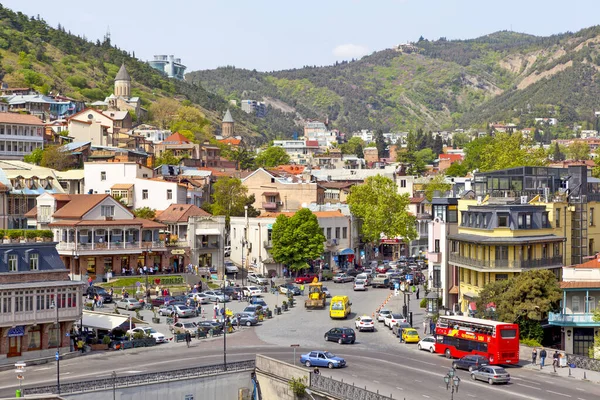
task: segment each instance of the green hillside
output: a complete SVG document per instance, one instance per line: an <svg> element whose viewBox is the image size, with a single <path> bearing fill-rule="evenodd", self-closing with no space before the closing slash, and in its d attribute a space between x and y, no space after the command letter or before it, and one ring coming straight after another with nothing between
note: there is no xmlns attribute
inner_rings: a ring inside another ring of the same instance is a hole
<svg viewBox="0 0 600 400"><path fill-rule="evenodd" d="M186 79L215 94L230 99L261 99L294 113L296 117L329 119L335 127L347 132L363 129L406 130L419 128L434 129L481 126L486 122L500 120L528 125L536 117L558 117L564 125L593 121L600 87L597 80L600 63L600 27L591 27L578 32L542 37L510 32L498 32L471 40L449 41L443 38L432 42L423 38L401 50L383 50L356 61L337 63L333 66L313 67L265 73L230 67L191 72Z"/></svg>

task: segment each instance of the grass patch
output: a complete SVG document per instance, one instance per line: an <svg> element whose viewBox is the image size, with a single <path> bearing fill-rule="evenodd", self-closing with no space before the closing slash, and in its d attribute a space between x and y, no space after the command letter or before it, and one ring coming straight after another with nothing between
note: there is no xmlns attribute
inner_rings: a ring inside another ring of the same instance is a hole
<svg viewBox="0 0 600 400"><path fill-rule="evenodd" d="M144 286L146 281L146 276L133 276L131 277L120 277L116 279L112 280L108 283L103 283L98 286L104 287L127 287L136 286L136 283L139 282ZM155 283L155 279L160 279L161 281L160 285L162 286L166 284L164 282L169 285L168 281L175 281L174 285L181 285L183 282L183 277L180 275L158 275L152 276L148 276L148 281L152 286L156 285Z"/></svg>

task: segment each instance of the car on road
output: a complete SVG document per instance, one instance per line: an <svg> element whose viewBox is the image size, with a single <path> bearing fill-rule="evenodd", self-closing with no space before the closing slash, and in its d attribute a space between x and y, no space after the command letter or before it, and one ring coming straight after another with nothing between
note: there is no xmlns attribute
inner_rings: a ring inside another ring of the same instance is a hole
<svg viewBox="0 0 600 400"><path fill-rule="evenodd" d="M195 324L197 328L205 329L209 330L208 329L218 328L222 327L222 323L221 322L211 321L200 321L196 323Z"/></svg>
<svg viewBox="0 0 600 400"><path fill-rule="evenodd" d="M389 281L389 286L390 290L395 290L396 288L396 282L398 285L398 289L400 289L402 282L402 281L400 278L396 277L391 277Z"/></svg>
<svg viewBox="0 0 600 400"><path fill-rule="evenodd" d="M350 276L355 277L360 274L362 273L362 271L358 269L350 269L345 271L345 274Z"/></svg>
<svg viewBox="0 0 600 400"><path fill-rule="evenodd" d="M322 292L325 293L326 297L327 298L331 298L332 296L327 287L323 286L322 287Z"/></svg>
<svg viewBox="0 0 600 400"><path fill-rule="evenodd" d="M300 362L307 367L327 367L331 369L334 368L340 368L346 366L346 361L342 357L338 357L331 353L327 351L311 351L310 353L304 354L300 356Z"/></svg>
<svg viewBox="0 0 600 400"><path fill-rule="evenodd" d="M254 283L258 285L265 285L269 283L269 279L263 275L261 274L252 273L248 273L247 277L248 281L249 282Z"/></svg>
<svg viewBox="0 0 600 400"><path fill-rule="evenodd" d="M223 293L224 292L211 290L212 291L208 291L202 292L213 302L226 302L230 300L229 296L228 296Z"/></svg>
<svg viewBox="0 0 600 400"><path fill-rule="evenodd" d="M363 280L358 279L354 281L353 290L356 291L367 291L366 282Z"/></svg>
<svg viewBox="0 0 600 400"><path fill-rule="evenodd" d="M394 335L398 338L400 338L402 335L402 331L407 328L412 328L412 326L407 322L400 322L393 326L392 331Z"/></svg>
<svg viewBox="0 0 600 400"><path fill-rule="evenodd" d="M337 342L340 344L354 344L356 337L355 333L353 329L348 327L342 327L340 328L333 328L326 332L324 336L325 341L332 341Z"/></svg>
<svg viewBox="0 0 600 400"><path fill-rule="evenodd" d="M260 305L249 305L244 308L243 312L250 313L259 314L257 313L263 310L263 307Z"/></svg>
<svg viewBox="0 0 600 400"><path fill-rule="evenodd" d="M370 285L371 277L371 275L363 272L363 273L357 275L355 279L356 280L361 280L365 281L365 286L366 286Z"/></svg>
<svg viewBox="0 0 600 400"><path fill-rule="evenodd" d="M283 284L278 287L279 292L283 294L288 294L286 293L291 292L294 296L299 295L303 294L302 293L299 288L292 283L285 283L287 284Z"/></svg>
<svg viewBox="0 0 600 400"><path fill-rule="evenodd" d="M245 297L260 296L262 295L262 291L259 287L255 286L245 286L241 288Z"/></svg>
<svg viewBox="0 0 600 400"><path fill-rule="evenodd" d="M319 277L315 274L304 274L297 277L296 276L295 283L300 284L307 284L313 282L314 279Z"/></svg>
<svg viewBox="0 0 600 400"><path fill-rule="evenodd" d="M483 366L478 369L471 371L471 380L480 380L488 382L491 385L495 383L504 383L508 384L510 381L510 375L504 368L497 366Z"/></svg>
<svg viewBox="0 0 600 400"><path fill-rule="evenodd" d="M241 288L232 286L228 286L221 289L220 290L228 296L232 300L237 300L240 298L242 290Z"/></svg>
<svg viewBox="0 0 600 400"><path fill-rule="evenodd" d="M169 305L164 305L159 308L158 314L162 316L170 316L174 314L181 318L196 317L196 310L192 308L188 307L184 305L175 305L171 304Z"/></svg>
<svg viewBox="0 0 600 400"><path fill-rule="evenodd" d="M378 312L377 317L377 321L380 322L384 322L385 318L392 313L391 310L386 309L382 309Z"/></svg>
<svg viewBox="0 0 600 400"><path fill-rule="evenodd" d="M115 304L116 308L121 308L127 310L137 310L142 308L142 302L141 304L138 300L131 298L124 298L117 300Z"/></svg>
<svg viewBox="0 0 600 400"><path fill-rule="evenodd" d="M93 299L96 294L97 294L103 298L103 303L111 303L113 300L112 296L104 288L97 286L89 286L84 290L84 294L89 300Z"/></svg>
<svg viewBox="0 0 600 400"><path fill-rule="evenodd" d="M390 269L388 265L385 264L381 264L380 266L379 264L375 270L375 271L380 274L384 274Z"/></svg>
<svg viewBox="0 0 600 400"><path fill-rule="evenodd" d="M435 347L436 339L432 336L427 336L429 337L425 337L418 342L418 349L421 350L429 351L431 353L435 353Z"/></svg>
<svg viewBox="0 0 600 400"><path fill-rule="evenodd" d="M372 318L368 316L361 316L356 319L355 323L355 327L359 332L366 331L370 331L374 332L375 330L374 322Z"/></svg>
<svg viewBox="0 0 600 400"><path fill-rule="evenodd" d="M334 283L339 283L352 282L354 279L355 278L351 276L344 273L338 273L332 279Z"/></svg>
<svg viewBox="0 0 600 400"><path fill-rule="evenodd" d="M204 293L192 293L187 296L198 302L202 304L206 304L211 303L211 299Z"/></svg>
<svg viewBox="0 0 600 400"><path fill-rule="evenodd" d="M197 326L194 322L177 322L171 326L171 331L176 334L179 334L188 332L193 335L196 333L198 327Z"/></svg>
<svg viewBox="0 0 600 400"><path fill-rule="evenodd" d="M402 341L405 343L417 343L421 340L416 329L412 328L406 328L402 330Z"/></svg>
<svg viewBox="0 0 600 400"><path fill-rule="evenodd" d="M263 307L263 308L267 308L268 305L267 304L264 299L260 298L252 298L249 302L250 305L259 305Z"/></svg>
<svg viewBox="0 0 600 400"><path fill-rule="evenodd" d="M467 355L463 357L454 361L452 367L456 369L463 369L468 370L471 372L481 367L481 366L488 365L490 361L486 357L478 355Z"/></svg>
<svg viewBox="0 0 600 400"><path fill-rule="evenodd" d="M172 297L168 296L166 297L162 296L158 296L156 297L151 299L151 305L154 307L159 307L165 304L165 303L168 304L169 299L172 299Z"/></svg>
<svg viewBox="0 0 600 400"><path fill-rule="evenodd" d="M134 335L135 333L142 332L145 334L143 335L149 336L155 339L157 344L158 343L164 343L165 341L165 336L161 333L157 332L154 328L150 327L137 327L127 331L128 336L129 335Z"/></svg>
<svg viewBox="0 0 600 400"><path fill-rule="evenodd" d="M245 312L241 312L234 315L232 322L234 325L237 324L238 316L240 317L240 325L250 326L259 324L258 323L258 316L254 313Z"/></svg>
<svg viewBox="0 0 600 400"><path fill-rule="evenodd" d="M224 263L226 273L238 273L239 271L238 267L232 262L230 261L225 261L225 265Z"/></svg>
<svg viewBox="0 0 600 400"><path fill-rule="evenodd" d="M394 325L398 324L400 322L407 322L406 318L401 314L399 313L392 313L387 315L384 319L384 326L387 326L390 330L392 329Z"/></svg>

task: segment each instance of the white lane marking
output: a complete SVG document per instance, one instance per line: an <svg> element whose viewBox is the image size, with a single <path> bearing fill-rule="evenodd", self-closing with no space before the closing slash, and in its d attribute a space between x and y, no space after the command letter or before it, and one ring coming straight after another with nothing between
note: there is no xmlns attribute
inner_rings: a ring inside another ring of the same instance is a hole
<svg viewBox="0 0 600 400"><path fill-rule="evenodd" d="M474 398L477 396L471 394L467 394L467 396Z"/></svg>
<svg viewBox="0 0 600 400"><path fill-rule="evenodd" d="M563 396L565 397L569 397L569 398L573 396L570 395L561 393L549 390L545 390L549 393L550 393Z"/></svg>
<svg viewBox="0 0 600 400"><path fill-rule="evenodd" d="M577 399L580 400L584 400L586 399L580 398Z"/></svg>
<svg viewBox="0 0 600 400"><path fill-rule="evenodd" d="M408 357L406 357L407 359L418 362L422 362L420 363L431 365L438 366L438 364L434 363L427 362L420 360Z"/></svg>
<svg viewBox="0 0 600 400"><path fill-rule="evenodd" d="M430 396L423 394L422 396L426 398L430 398Z"/></svg>
<svg viewBox="0 0 600 400"><path fill-rule="evenodd" d="M375 383L381 383L379 381L375 380L372 381Z"/></svg>
<svg viewBox="0 0 600 400"><path fill-rule="evenodd" d="M35 372L38 371L48 370L52 368L53 367L43 367L45 368L40 368L32 370Z"/></svg>
<svg viewBox="0 0 600 400"><path fill-rule="evenodd" d="M524 384L518 383L515 384L518 385L530 388L532 389L541 390L540 388Z"/></svg>
<svg viewBox="0 0 600 400"><path fill-rule="evenodd" d="M515 380L522 381L532 384L536 385L541 386L541 383L536 382L531 380L525 379L524 378L511 376L511 380Z"/></svg>
<svg viewBox="0 0 600 400"><path fill-rule="evenodd" d="M404 389L400 387L396 387L396 389L403 391Z"/></svg>
<svg viewBox="0 0 600 400"><path fill-rule="evenodd" d="M577 390L581 391L585 391L585 389L579 388L574 388Z"/></svg>
<svg viewBox="0 0 600 400"><path fill-rule="evenodd" d="M422 383L424 381L418 380L415 379L416 382Z"/></svg>
<svg viewBox="0 0 600 400"><path fill-rule="evenodd" d="M354 374L351 375L354 377L358 377L358 375Z"/></svg>

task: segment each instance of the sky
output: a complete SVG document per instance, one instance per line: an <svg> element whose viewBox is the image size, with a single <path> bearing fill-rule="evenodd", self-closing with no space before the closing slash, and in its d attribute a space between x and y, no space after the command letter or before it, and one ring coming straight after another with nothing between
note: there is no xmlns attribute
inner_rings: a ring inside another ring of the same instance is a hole
<svg viewBox="0 0 600 400"><path fill-rule="evenodd" d="M406 42L417 41L420 36L433 40L443 37L450 39L471 39L501 30L510 30L542 36L577 30L597 24L600 11L600 0L501 0L305 0L301 1L277 0L244 1L236 0L181 0L175 3L155 0L104 0L93 4L89 2L70 3L44 0L0 0L3 6L30 15L38 15L54 27L60 23L65 29L94 41L103 38L109 30L112 43L121 49L133 52L140 60L149 60L156 54L176 55L188 67L187 72L229 65L262 71L298 68L308 65L329 65L338 61L356 58Z"/></svg>

